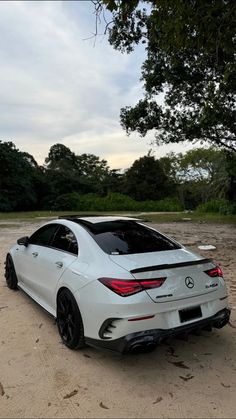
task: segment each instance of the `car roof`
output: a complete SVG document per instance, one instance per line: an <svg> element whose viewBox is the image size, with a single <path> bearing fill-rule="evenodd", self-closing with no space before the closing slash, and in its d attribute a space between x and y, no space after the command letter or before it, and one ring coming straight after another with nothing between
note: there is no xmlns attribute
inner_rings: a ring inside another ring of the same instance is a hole
<svg viewBox="0 0 236 419"><path fill-rule="evenodd" d="M137 218L132 217L118 216L86 216L82 217L74 215L70 215L68 216L59 216L60 221L67 220L65 221L73 222L78 225L84 228L91 233L96 234L106 232L114 229L130 226L136 224L138 220L140 222L141 220Z"/></svg>
<svg viewBox="0 0 236 419"><path fill-rule="evenodd" d="M71 215L67 215L65 216L61 216L57 217L60 219L64 219L72 221L83 224L83 220L87 223L95 224L100 223L115 221L137 221L141 222L141 219L127 216L85 216Z"/></svg>

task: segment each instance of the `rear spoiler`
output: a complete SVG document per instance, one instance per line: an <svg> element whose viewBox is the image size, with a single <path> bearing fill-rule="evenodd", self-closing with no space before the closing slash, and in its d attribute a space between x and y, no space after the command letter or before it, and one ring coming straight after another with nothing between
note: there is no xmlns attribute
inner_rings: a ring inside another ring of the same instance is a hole
<svg viewBox="0 0 236 419"><path fill-rule="evenodd" d="M144 267L133 269L129 272L133 273L131 274L135 273L152 271L159 270L168 269L177 267L181 267L195 265L208 263L212 262L212 259L208 259L204 258L205 259L196 260L194 261L180 262L169 264L156 265L152 266Z"/></svg>

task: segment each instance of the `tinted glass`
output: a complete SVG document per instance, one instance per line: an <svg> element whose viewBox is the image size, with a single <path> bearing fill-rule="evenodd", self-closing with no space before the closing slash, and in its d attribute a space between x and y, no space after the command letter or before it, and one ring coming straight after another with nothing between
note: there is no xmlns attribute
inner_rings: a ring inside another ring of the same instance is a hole
<svg viewBox="0 0 236 419"><path fill-rule="evenodd" d="M30 242L31 244L44 245L49 245L51 239L55 233L58 228L58 225L56 224L51 224L46 226L45 226L36 231L30 238Z"/></svg>
<svg viewBox="0 0 236 419"><path fill-rule="evenodd" d="M101 248L108 254L129 254L153 252L160 251L177 249L181 247L179 246L159 233L146 227L130 221L114 221L110 222L106 222L94 224L89 226L90 233Z"/></svg>
<svg viewBox="0 0 236 419"><path fill-rule="evenodd" d="M78 255L78 244L75 236L72 231L68 228L64 226L60 226L53 239L51 243L51 246L58 249Z"/></svg>

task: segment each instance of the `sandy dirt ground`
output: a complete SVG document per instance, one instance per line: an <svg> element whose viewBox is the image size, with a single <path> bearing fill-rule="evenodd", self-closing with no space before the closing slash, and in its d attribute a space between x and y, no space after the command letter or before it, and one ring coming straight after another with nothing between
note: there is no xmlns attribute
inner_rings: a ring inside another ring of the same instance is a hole
<svg viewBox="0 0 236 419"><path fill-rule="evenodd" d="M35 303L21 291L11 291L5 286L4 271L4 261L7 250L19 237L30 234L42 221L38 223L13 223L12 227L0 225L0 418L140 418L236 418L236 257L235 226L185 222L159 225L159 229L196 251L199 244L212 244L216 246L216 250L200 253L206 257L213 257L222 267L229 290L232 312L231 323L222 329L204 333L200 336L190 336L188 342L175 339L170 344L162 344L152 353L139 355L117 356L89 348L79 351L70 351L61 343L54 320Z"/></svg>

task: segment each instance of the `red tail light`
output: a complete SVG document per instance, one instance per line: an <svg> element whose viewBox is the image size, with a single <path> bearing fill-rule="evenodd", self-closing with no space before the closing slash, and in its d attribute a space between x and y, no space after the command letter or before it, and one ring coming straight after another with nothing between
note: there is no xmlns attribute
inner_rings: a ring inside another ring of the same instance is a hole
<svg viewBox="0 0 236 419"><path fill-rule="evenodd" d="M209 270L205 271L206 274L213 278L218 277L223 277L223 273L220 267L217 266Z"/></svg>
<svg viewBox="0 0 236 419"><path fill-rule="evenodd" d="M131 280L124 280L108 278L99 278L99 281L114 292L123 297L129 296L137 293L142 291L146 289L158 288L159 287L163 284L166 279L167 278L163 278L144 280L135 281Z"/></svg>

